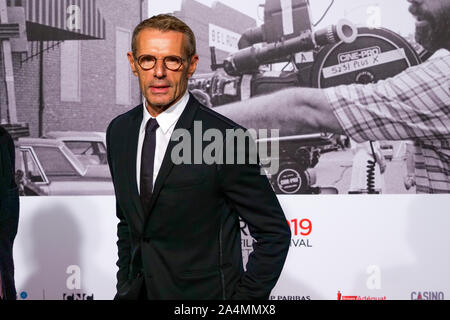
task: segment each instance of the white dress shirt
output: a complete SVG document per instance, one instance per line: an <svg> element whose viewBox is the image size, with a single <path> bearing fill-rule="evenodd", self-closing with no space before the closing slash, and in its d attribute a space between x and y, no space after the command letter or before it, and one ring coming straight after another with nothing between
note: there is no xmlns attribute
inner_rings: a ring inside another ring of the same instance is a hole
<svg viewBox="0 0 450 320"><path fill-rule="evenodd" d="M182 98L175 104L157 116L156 119L159 126L156 131L156 142L154 163L153 176L153 186L154 184L162 163L167 147L176 123L187 105L189 98L189 94L187 90L186 91ZM145 136L145 132L147 121L151 118L153 118L148 111L146 107L147 105L145 97L143 100L143 119L141 123L137 148L136 169L136 175L138 191L140 192L140 180L141 158L143 144Z"/></svg>

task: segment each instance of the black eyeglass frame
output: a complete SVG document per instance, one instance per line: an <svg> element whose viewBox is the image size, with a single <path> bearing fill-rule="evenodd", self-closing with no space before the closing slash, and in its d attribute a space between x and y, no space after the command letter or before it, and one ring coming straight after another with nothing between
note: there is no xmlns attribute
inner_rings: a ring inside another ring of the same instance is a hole
<svg viewBox="0 0 450 320"><path fill-rule="evenodd" d="M167 56L163 58L157 58L151 55L145 54L135 57L135 60L142 70L147 71L154 69L158 60L163 60L163 64L165 68L171 71L179 71L182 66L187 59L185 59L179 56L175 55ZM144 68L141 64L141 58L143 58L144 57L151 57L155 59L154 65L150 68ZM166 59L168 59L169 58L176 58L180 60L181 61L179 66L175 69L169 68L166 63Z"/></svg>

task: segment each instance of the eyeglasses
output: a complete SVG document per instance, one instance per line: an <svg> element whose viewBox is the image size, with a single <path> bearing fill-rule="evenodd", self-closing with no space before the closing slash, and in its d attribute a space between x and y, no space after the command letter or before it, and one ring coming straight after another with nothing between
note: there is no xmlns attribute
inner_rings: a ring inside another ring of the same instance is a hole
<svg viewBox="0 0 450 320"><path fill-rule="evenodd" d="M163 60L163 63L166 69L173 71L178 71L181 67L183 63L183 62L187 60L177 56L167 56L163 58L159 58L159 59L153 56L149 55L142 55L137 58L137 62L142 69L146 71L150 70L154 68L157 60Z"/></svg>

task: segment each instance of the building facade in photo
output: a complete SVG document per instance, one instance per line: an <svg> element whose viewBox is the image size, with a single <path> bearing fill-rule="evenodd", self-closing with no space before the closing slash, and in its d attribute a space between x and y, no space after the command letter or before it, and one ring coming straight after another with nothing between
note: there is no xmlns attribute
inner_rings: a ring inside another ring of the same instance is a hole
<svg viewBox="0 0 450 320"><path fill-rule="evenodd" d="M138 83L131 73L126 54L130 49L133 29L147 14L147 0L119 1L95 0L48 0L10 1L0 0L7 2L10 24L13 19L25 21L26 40L17 44L18 39L11 38L12 57L17 119L11 119L5 83L4 55L2 55L0 78L0 120L3 124L16 122L28 124L30 136L37 137L54 130L104 131L112 118L140 103L141 97Z"/></svg>

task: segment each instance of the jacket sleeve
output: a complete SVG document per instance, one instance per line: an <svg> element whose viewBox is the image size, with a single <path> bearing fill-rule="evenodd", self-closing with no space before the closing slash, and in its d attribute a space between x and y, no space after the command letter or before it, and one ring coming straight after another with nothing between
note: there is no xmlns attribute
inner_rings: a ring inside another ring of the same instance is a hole
<svg viewBox="0 0 450 320"><path fill-rule="evenodd" d="M251 235L256 241L253 246L253 251L249 256L246 270L236 288L232 299L268 299L268 298L280 275L288 252L291 234L285 215L266 176L262 174L258 156L252 165L250 147L246 147L244 152L235 146L234 159L234 164L224 164L219 171L222 189L228 202L247 224ZM245 153L245 164L237 164L238 151ZM228 149L227 142L224 146Z"/></svg>
<svg viewBox="0 0 450 320"><path fill-rule="evenodd" d="M14 175L15 173L15 151L13 139L5 129L0 128L0 196L6 196L6 192L10 189L15 187Z"/></svg>
<svg viewBox="0 0 450 320"><path fill-rule="evenodd" d="M116 286L117 290L128 280L129 268L131 256L130 249L131 251L130 236L129 227L122 210L118 202L116 193L116 215L119 220L117 230L118 242L117 240L118 254L118 259L117 263L118 268L117 277L117 284ZM108 126L106 135L107 155L108 163L114 187L115 183L114 166L113 166L111 141L110 141L113 122Z"/></svg>
<svg viewBox="0 0 450 320"><path fill-rule="evenodd" d="M6 150L6 146L0 140L0 203L2 200L6 195L8 188L7 186L10 175L8 168L9 166L9 159L7 156Z"/></svg>

